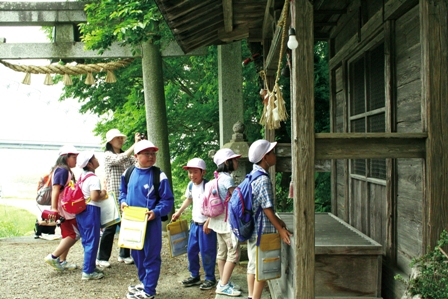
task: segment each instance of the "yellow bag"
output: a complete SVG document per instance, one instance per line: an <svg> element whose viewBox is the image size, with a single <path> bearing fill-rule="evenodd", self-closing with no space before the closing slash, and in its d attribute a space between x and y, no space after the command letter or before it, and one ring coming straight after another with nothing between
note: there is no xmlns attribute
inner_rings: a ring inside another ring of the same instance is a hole
<svg viewBox="0 0 448 299"><path fill-rule="evenodd" d="M129 206L124 209L123 213L120 227L120 231L118 241L118 246L120 247L138 250L140 250L143 248L146 232L148 215L145 213L149 210L147 208L139 207L133 207Z"/></svg>
<svg viewBox="0 0 448 299"><path fill-rule="evenodd" d="M264 281L281 277L281 241L279 233L274 233L270 234L261 234L260 245L256 249L256 277L257 281Z"/></svg>
<svg viewBox="0 0 448 299"><path fill-rule="evenodd" d="M189 234L189 229L188 225L187 220L177 220L179 221L172 222L167 225L167 233L169 241L168 243L169 245L171 258L177 256L187 253L188 242Z"/></svg>

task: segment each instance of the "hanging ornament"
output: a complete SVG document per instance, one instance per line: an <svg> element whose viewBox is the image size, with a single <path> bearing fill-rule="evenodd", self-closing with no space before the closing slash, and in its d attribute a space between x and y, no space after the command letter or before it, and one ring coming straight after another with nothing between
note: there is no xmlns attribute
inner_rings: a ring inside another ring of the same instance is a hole
<svg viewBox="0 0 448 299"><path fill-rule="evenodd" d="M91 72L90 71L87 75L85 82L85 84L89 85L93 85L95 83L94 80L93 76Z"/></svg>
<svg viewBox="0 0 448 299"><path fill-rule="evenodd" d="M50 74L48 72L45 77L44 84L45 85L53 85L53 83L54 85L53 80Z"/></svg>
<svg viewBox="0 0 448 299"><path fill-rule="evenodd" d="M64 74L63 80L63 84L66 86L70 86L73 85L72 79L71 78L68 74Z"/></svg>
<svg viewBox="0 0 448 299"><path fill-rule="evenodd" d="M31 80L30 80L31 78L31 74L28 72L27 72L22 82L22 84L29 85L30 85Z"/></svg>
<svg viewBox="0 0 448 299"><path fill-rule="evenodd" d="M113 72L114 71L108 70L107 71L106 78L105 82L108 83L115 83L117 81L115 76Z"/></svg>

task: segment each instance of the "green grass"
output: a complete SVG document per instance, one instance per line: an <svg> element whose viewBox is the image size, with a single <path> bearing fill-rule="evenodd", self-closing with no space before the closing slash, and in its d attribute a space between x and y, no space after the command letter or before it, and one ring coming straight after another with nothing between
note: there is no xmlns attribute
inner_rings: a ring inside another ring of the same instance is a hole
<svg viewBox="0 0 448 299"><path fill-rule="evenodd" d="M0 205L0 238L6 238L18 236L25 236L34 234L35 215L25 210L5 205Z"/></svg>

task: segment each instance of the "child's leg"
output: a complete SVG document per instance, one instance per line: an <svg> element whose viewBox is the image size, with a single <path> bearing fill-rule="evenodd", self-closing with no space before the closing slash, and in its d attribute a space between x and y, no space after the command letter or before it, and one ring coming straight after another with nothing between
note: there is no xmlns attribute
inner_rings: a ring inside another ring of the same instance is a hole
<svg viewBox="0 0 448 299"><path fill-rule="evenodd" d="M60 261L65 261L68 254L69 250L76 242L80 238L80 234L77 226L76 219L72 219L68 220L65 220L61 225L62 240L61 241L56 249L52 254L54 256L60 258Z"/></svg>
<svg viewBox="0 0 448 299"><path fill-rule="evenodd" d="M96 258L99 245L100 233L100 222L101 212L100 208L92 205L87 205L87 209L81 214L77 215L78 227L80 231L82 238L82 242L84 249L84 257L83 272L89 274L93 273L96 267Z"/></svg>
<svg viewBox="0 0 448 299"><path fill-rule="evenodd" d="M225 285L228 284L234 268L239 259L240 252L239 243L238 243L234 245L232 242L231 233L226 233L228 234L223 234L223 238L225 241L226 246L227 250L227 257L224 266L221 278L221 285Z"/></svg>
<svg viewBox="0 0 448 299"><path fill-rule="evenodd" d="M199 258L200 242L200 231L202 230L202 226L196 225L193 221L190 226L190 230L187 250L187 254L189 263L188 269L190 272L192 277L197 277L199 276L200 264Z"/></svg>
<svg viewBox="0 0 448 299"><path fill-rule="evenodd" d="M248 293L248 297L252 299L254 288L255 279L256 267L256 241L247 241L247 245L248 259L249 259L247 269L247 275Z"/></svg>
<svg viewBox="0 0 448 299"><path fill-rule="evenodd" d="M136 263L140 280L143 284L146 293L150 295L156 295L156 288L160 274L161 264L161 258L160 254L162 246L161 221L157 219L148 222L143 250L131 250L133 257L135 252L137 252L138 258Z"/></svg>
<svg viewBox="0 0 448 299"><path fill-rule="evenodd" d="M201 254L202 262L205 274L205 280L209 280L214 281L216 280L215 273L215 268L217 252L217 237L215 232L211 230L209 234L205 234L203 231L203 226L199 226L199 246Z"/></svg>

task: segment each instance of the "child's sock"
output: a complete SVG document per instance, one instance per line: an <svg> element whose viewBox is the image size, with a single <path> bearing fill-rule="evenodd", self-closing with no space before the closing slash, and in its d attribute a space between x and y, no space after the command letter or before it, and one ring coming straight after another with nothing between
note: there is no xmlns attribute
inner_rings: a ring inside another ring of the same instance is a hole
<svg viewBox="0 0 448 299"><path fill-rule="evenodd" d="M51 255L52 259L56 259L57 257L53 255Z"/></svg>

